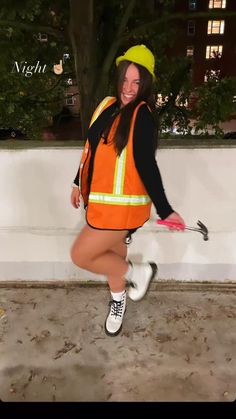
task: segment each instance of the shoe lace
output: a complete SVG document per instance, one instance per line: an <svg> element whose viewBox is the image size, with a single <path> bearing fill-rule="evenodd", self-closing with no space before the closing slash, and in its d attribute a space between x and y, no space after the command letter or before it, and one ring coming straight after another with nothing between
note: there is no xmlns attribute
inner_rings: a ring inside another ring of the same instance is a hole
<svg viewBox="0 0 236 419"><path fill-rule="evenodd" d="M120 317L122 317L122 313L124 304L124 299L120 300L122 301L118 301L112 300L110 301L111 311L111 316Z"/></svg>

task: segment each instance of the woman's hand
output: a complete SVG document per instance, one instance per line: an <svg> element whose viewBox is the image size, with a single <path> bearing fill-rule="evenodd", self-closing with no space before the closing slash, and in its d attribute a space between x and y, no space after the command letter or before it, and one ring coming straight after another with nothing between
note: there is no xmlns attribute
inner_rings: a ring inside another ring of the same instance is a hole
<svg viewBox="0 0 236 419"><path fill-rule="evenodd" d="M78 187L74 187L72 188L71 197L71 203L74 208L79 208L80 206L80 191Z"/></svg>
<svg viewBox="0 0 236 419"><path fill-rule="evenodd" d="M170 214L164 221L176 223L178 225L174 226L168 226L169 230L175 231L175 230L179 231L180 230L184 230L185 226L185 223L181 216L178 213L174 212Z"/></svg>

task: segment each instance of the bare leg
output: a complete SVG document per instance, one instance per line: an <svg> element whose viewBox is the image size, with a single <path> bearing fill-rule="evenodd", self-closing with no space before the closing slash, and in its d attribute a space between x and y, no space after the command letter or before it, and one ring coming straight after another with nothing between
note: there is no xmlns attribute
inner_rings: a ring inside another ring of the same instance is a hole
<svg viewBox="0 0 236 419"><path fill-rule="evenodd" d="M71 257L73 262L78 266L92 272L105 275L109 277L123 278L129 267L128 262L125 261L124 256L123 257L116 253L112 250L114 247L121 246L121 243L127 235L127 231L97 230L86 225L76 239L71 250Z"/></svg>
<svg viewBox="0 0 236 419"><path fill-rule="evenodd" d="M108 283L111 291L115 293L117 292L121 292L126 289L125 288L126 284L126 280L122 277L116 275L114 276L108 276ZM127 246L124 242L123 240L111 249L113 252L117 254L125 260L126 260L127 254Z"/></svg>

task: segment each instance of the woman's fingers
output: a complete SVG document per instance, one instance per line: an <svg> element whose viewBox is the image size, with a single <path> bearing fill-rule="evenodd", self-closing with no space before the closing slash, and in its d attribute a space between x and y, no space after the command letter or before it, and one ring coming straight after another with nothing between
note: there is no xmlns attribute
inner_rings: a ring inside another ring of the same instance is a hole
<svg viewBox="0 0 236 419"><path fill-rule="evenodd" d="M77 209L78 207L79 209L80 203L80 192L78 188L73 188L71 195L71 203L73 207Z"/></svg>

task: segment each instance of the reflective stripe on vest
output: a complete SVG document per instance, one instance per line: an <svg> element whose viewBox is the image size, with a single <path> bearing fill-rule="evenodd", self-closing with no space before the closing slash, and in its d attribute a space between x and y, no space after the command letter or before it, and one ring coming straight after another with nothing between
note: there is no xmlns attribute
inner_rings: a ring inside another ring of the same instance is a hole
<svg viewBox="0 0 236 419"><path fill-rule="evenodd" d="M102 112L103 110L106 106L108 102L115 98L110 96L106 96L102 101L97 107L93 114L90 122L89 127L91 127L91 126ZM84 148L80 164L79 183L81 186L82 184L82 169L84 165L84 161L87 156L89 149L90 148L88 139L87 138Z"/></svg>
<svg viewBox="0 0 236 419"><path fill-rule="evenodd" d="M126 146L122 151L121 155L116 158L116 162L114 179L113 188L113 193L111 194L108 193L90 192L89 197L89 202L98 203L98 204L130 205L134 206L139 205L145 205L151 202L149 195L123 195L124 186L124 182L126 162L126 157L127 151Z"/></svg>
<svg viewBox="0 0 236 419"><path fill-rule="evenodd" d="M125 167L126 159L126 153L127 155L126 147L122 150L121 154L116 160L115 172L113 190L113 196L122 194L124 186Z"/></svg>
<svg viewBox="0 0 236 419"><path fill-rule="evenodd" d="M95 203L101 204L118 205L129 205L136 206L145 205L151 202L149 196L145 195L117 195L113 194L97 193L93 192L89 194L89 201Z"/></svg>
<svg viewBox="0 0 236 419"><path fill-rule="evenodd" d="M89 128L91 126L101 113L108 102L109 101L113 98L109 96L107 96L107 98L106 96L98 106L95 111L90 122Z"/></svg>

